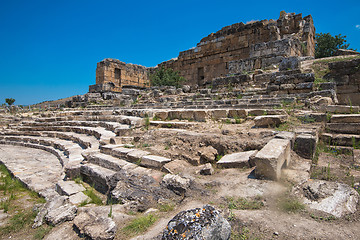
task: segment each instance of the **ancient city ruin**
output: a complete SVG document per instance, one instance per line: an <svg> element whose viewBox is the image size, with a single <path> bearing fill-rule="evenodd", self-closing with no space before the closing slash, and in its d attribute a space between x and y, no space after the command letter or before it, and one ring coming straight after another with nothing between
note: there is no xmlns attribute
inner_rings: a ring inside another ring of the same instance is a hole
<svg viewBox="0 0 360 240"><path fill-rule="evenodd" d="M18 111L2 109L0 131L0 160L12 174L28 188L38 193L47 202L35 205L36 217L33 226L34 230L52 225L44 239L228 239L331 239L357 239L359 235L360 135L360 58L358 53L343 51L341 56L314 60L314 44L315 27L311 16L282 12L278 20L264 20L245 24L237 23L226 27L202 39L195 48L180 53L178 57L151 68L125 63L115 59L105 59L96 65L96 85L90 85L88 93L76 96L64 103L48 103L47 108ZM182 87L164 86L151 86L149 75L161 67L174 69L187 80ZM9 214L3 210L0 215L6 225L9 221ZM5 195L2 201L12 202Z"/></svg>

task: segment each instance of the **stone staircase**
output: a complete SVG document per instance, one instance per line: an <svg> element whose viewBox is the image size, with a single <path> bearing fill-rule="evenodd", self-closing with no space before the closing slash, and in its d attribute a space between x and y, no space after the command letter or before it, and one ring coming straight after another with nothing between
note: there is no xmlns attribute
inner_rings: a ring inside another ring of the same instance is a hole
<svg viewBox="0 0 360 240"><path fill-rule="evenodd" d="M322 139L324 143L328 144L333 148L335 148L343 146L347 147L351 147L355 149L359 147L360 139L360 114L335 114L330 117L330 122L326 124L326 132L321 135Z"/></svg>
<svg viewBox="0 0 360 240"><path fill-rule="evenodd" d="M142 151L134 148L134 146L121 144L110 144L110 141L114 143L134 128L143 126L144 122L144 118L114 114L113 111L101 110L99 111L71 111L47 114L45 113L32 118L24 118L10 124L0 132L0 144L19 146L44 150L53 154L57 157L63 168L65 178L71 178L82 177L84 181L94 186L95 189L104 194L109 194L109 191L115 187L118 180L115 175L120 171L132 175L146 176L153 175L162 175L161 171L164 164L171 161L171 159L153 155L149 152Z"/></svg>

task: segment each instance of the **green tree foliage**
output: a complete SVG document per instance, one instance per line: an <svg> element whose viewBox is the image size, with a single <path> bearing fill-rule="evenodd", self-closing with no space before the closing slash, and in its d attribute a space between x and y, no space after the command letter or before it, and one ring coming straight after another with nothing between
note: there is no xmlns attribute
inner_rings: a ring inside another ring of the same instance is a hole
<svg viewBox="0 0 360 240"><path fill-rule="evenodd" d="M163 66L155 71L155 73L151 74L150 77L151 85L154 86L173 86L180 87L185 80L186 79L180 76L178 71L174 71L174 70L170 68L166 69Z"/></svg>
<svg viewBox="0 0 360 240"><path fill-rule="evenodd" d="M13 105L13 104L15 101L15 99L11 98L6 98L5 101L9 106Z"/></svg>
<svg viewBox="0 0 360 240"><path fill-rule="evenodd" d="M333 56L337 49L348 49L349 45L351 45L346 43L346 36L342 36L341 34L333 36L329 33L318 33L320 34L316 34L315 38L316 42L315 51L315 57L318 58L328 57Z"/></svg>

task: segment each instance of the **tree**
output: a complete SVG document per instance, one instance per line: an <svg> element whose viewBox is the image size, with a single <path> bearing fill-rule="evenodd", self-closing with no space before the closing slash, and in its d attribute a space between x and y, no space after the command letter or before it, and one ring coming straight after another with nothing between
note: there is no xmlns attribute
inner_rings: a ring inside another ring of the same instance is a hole
<svg viewBox="0 0 360 240"><path fill-rule="evenodd" d="M174 70L170 68L166 69L164 67L160 67L162 68L156 70L155 73L151 74L150 77L151 85L154 86L171 86L180 87L185 80L186 79L180 76L178 71L174 71Z"/></svg>
<svg viewBox="0 0 360 240"><path fill-rule="evenodd" d="M337 49L348 49L349 45L351 45L346 43L346 36L342 36L341 34L333 36L329 33L318 33L320 34L316 34L315 38L316 42L315 51L315 57L318 58L328 57L333 56Z"/></svg>
<svg viewBox="0 0 360 240"><path fill-rule="evenodd" d="M15 101L15 99L11 98L6 98L5 101L9 106L13 105L13 104Z"/></svg>

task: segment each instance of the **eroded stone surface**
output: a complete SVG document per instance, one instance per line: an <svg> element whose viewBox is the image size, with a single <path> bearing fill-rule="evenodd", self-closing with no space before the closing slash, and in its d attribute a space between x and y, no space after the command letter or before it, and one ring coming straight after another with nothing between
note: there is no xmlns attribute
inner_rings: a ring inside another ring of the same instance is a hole
<svg viewBox="0 0 360 240"><path fill-rule="evenodd" d="M86 209L80 213L74 220L74 226L79 230L81 234L91 239L104 240L109 240L114 239L116 231L116 224L112 219L108 217L100 216L95 212L90 209Z"/></svg>
<svg viewBox="0 0 360 240"><path fill-rule="evenodd" d="M223 218L220 214L213 206L206 205L201 208L197 208L181 212L176 215L168 224L162 236L163 240L177 239L181 239L216 240L214 239L223 240L229 240L231 232L231 227L227 220Z"/></svg>
<svg viewBox="0 0 360 240"><path fill-rule="evenodd" d="M77 207L71 204L66 204L54 209L52 209L50 210L45 217L46 222L51 225L54 226L55 226L62 223L62 222L69 221L73 220L75 218L77 210Z"/></svg>
<svg viewBox="0 0 360 240"><path fill-rule="evenodd" d="M58 194L55 191L55 185L61 178L62 174L62 167L58 159L54 155L42 150L8 145L0 145L0 159L7 167L11 172L31 189L41 194L45 197L50 198Z"/></svg>
<svg viewBox="0 0 360 240"><path fill-rule="evenodd" d="M65 195L68 196L73 195L79 192L85 191L85 189L82 185L78 184L73 181L60 181L56 184L55 188L57 192L61 195Z"/></svg>
<svg viewBox="0 0 360 240"><path fill-rule="evenodd" d="M337 217L341 217L345 215L350 213L354 213L357 209L357 204L359 200L359 195L356 190L345 184L339 183L320 180L311 180L302 185L298 187L297 192L303 196L303 200L306 205L313 209L319 210L333 215Z"/></svg>
<svg viewBox="0 0 360 240"><path fill-rule="evenodd" d="M257 153L257 151L255 150L253 151L249 151L236 153L228 154L222 157L217 163L217 165L218 165L225 168L238 168L249 167L249 159Z"/></svg>
<svg viewBox="0 0 360 240"><path fill-rule="evenodd" d="M186 191L190 186L190 180L185 178L183 178L177 175L168 174L166 175L165 175L162 181L163 184L168 188L176 193L176 194L181 195L185 193Z"/></svg>

